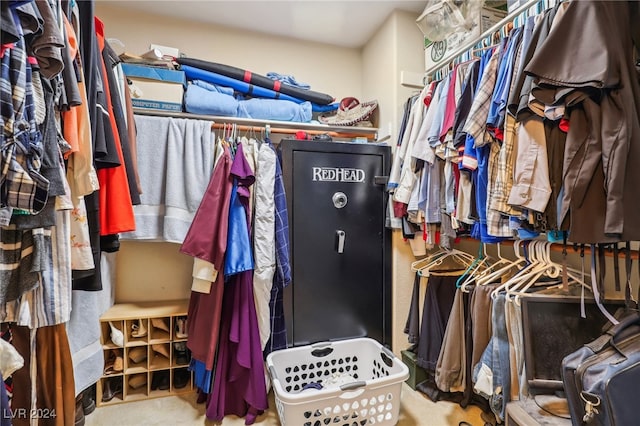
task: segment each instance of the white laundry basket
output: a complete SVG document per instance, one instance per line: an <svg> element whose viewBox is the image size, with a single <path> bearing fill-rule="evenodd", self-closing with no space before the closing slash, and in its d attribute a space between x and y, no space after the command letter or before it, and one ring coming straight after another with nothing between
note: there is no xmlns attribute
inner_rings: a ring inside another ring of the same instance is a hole
<svg viewBox="0 0 640 426"><path fill-rule="evenodd" d="M267 356L267 365L272 381L279 418L283 426L356 426L375 425L382 426L395 425L398 420L402 384L409 376L409 371L406 365L389 350L371 338L357 338L341 341L327 342L276 351ZM329 384L341 380L351 382L338 386ZM322 385L321 389L308 388L310 384Z"/></svg>

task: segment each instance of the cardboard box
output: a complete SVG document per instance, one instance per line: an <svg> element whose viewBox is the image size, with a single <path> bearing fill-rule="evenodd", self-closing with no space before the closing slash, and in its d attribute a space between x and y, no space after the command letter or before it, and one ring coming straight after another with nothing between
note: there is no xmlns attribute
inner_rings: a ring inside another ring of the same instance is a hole
<svg viewBox="0 0 640 426"><path fill-rule="evenodd" d="M436 42L432 42L426 38L424 39L425 53L425 69L427 70L440 63L464 43L476 38L507 16L507 11L485 7L480 10L479 15L474 21L473 29L466 31L457 32L451 35L444 40Z"/></svg>
<svg viewBox="0 0 640 426"><path fill-rule="evenodd" d="M162 68L133 64L122 63L123 71L129 80L131 80L136 89L132 88L132 103L134 107L174 111L182 112L183 97L186 84L186 78L184 72Z"/></svg>

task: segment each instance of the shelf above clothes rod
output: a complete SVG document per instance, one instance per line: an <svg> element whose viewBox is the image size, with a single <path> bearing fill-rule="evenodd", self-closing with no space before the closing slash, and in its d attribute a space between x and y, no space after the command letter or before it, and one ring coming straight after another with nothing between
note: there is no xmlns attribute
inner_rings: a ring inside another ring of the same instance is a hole
<svg viewBox="0 0 640 426"><path fill-rule="evenodd" d="M511 21L517 16L523 12L539 3L542 0L529 0L511 12L504 18L493 26L477 37L470 41L463 44L452 53L444 57L438 64L434 65L425 71L425 77L428 77L440 69L446 66L451 61L470 49L484 39L502 28L506 24Z"/></svg>
<svg viewBox="0 0 640 426"><path fill-rule="evenodd" d="M134 108L134 113L141 115L208 120L220 125L227 124L236 124L240 126L239 130L243 131L248 130L262 128L269 124L271 133L286 134L294 134L298 131L304 131L309 134L313 135L322 134L328 134L333 137L344 138L352 138L361 137L375 141L378 136L378 129L373 127L341 126L331 126L323 124L292 122L253 119L195 114L183 112L165 111L140 108Z"/></svg>

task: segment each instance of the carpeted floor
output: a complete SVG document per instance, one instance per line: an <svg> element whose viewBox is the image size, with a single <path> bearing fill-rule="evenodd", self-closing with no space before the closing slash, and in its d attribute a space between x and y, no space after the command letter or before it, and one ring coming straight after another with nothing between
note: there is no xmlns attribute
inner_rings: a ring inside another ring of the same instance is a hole
<svg viewBox="0 0 640 426"><path fill-rule="evenodd" d="M196 404L196 396L194 392L184 395L145 400L101 407L97 408L93 413L86 417L86 426L139 425L210 425L221 424L225 426L237 426L244 425L244 419L233 416L227 416L220 424L206 420L204 413L205 409L204 405ZM445 402L434 403L421 393L413 391L408 385L403 383L399 421L398 426L456 426L463 420L474 426L482 426L485 422L480 418L481 410L472 406L466 409L462 409L456 404ZM270 409L261 416L255 424L269 426L276 426L280 424L275 408L273 393L270 393Z"/></svg>

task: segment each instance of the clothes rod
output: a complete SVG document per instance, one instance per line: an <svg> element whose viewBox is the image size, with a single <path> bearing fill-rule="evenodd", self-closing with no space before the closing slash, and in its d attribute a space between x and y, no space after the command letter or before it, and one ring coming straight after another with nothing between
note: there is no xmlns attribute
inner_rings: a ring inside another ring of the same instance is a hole
<svg viewBox="0 0 640 426"><path fill-rule="evenodd" d="M567 242L566 247L567 254L579 254L579 248L576 252L576 247L580 247L580 243L576 246L571 242ZM562 252L564 249L564 244L561 242L552 242L550 248L550 250L554 252ZM636 249L631 249L630 252L632 261L640 259L640 252ZM461 237L462 241L481 244L479 240L469 237ZM606 257L614 257L614 251L608 249L604 251ZM499 243L502 245L513 245L514 240L506 240ZM624 257L624 247L619 245L619 257ZM585 244L585 250L588 250L590 246L589 244ZM496 245L493 243L486 243L492 245ZM547 240L539 240L543 242ZM533 241L538 241L534 239Z"/></svg>
<svg viewBox="0 0 640 426"><path fill-rule="evenodd" d="M332 137L341 138L350 137L358 137L371 138L371 133L349 133L348 136L342 133L334 131L313 130L293 129L286 128L270 127L270 132L280 134L295 134L300 131L302 131L309 135L317 135L326 134ZM260 126L236 125L236 129L241 132L250 131L259 132L265 129L266 126L271 126L268 124ZM235 123L214 123L212 129L228 129Z"/></svg>
<svg viewBox="0 0 640 426"><path fill-rule="evenodd" d="M364 138L376 140L378 136L378 129L373 127L343 126L331 126L323 124L309 123L290 122L270 120L262 120L232 117L217 116L187 113L185 112L157 110L134 107L134 114L164 117L207 120L221 125L226 124L235 124L241 126L246 126L250 130L252 126L255 130L263 128L268 124L271 129L271 133L294 134L298 131L303 131L309 134L328 134L333 137L347 138L364 137Z"/></svg>
<svg viewBox="0 0 640 426"><path fill-rule="evenodd" d="M544 0L530 0L517 8L500 21L480 35L471 41L464 44L449 55L444 58L437 64L426 70L425 77L429 77L437 71L447 66L450 61L456 58L473 47L479 42L502 28L506 24L511 21L517 16L528 9L534 6Z"/></svg>

